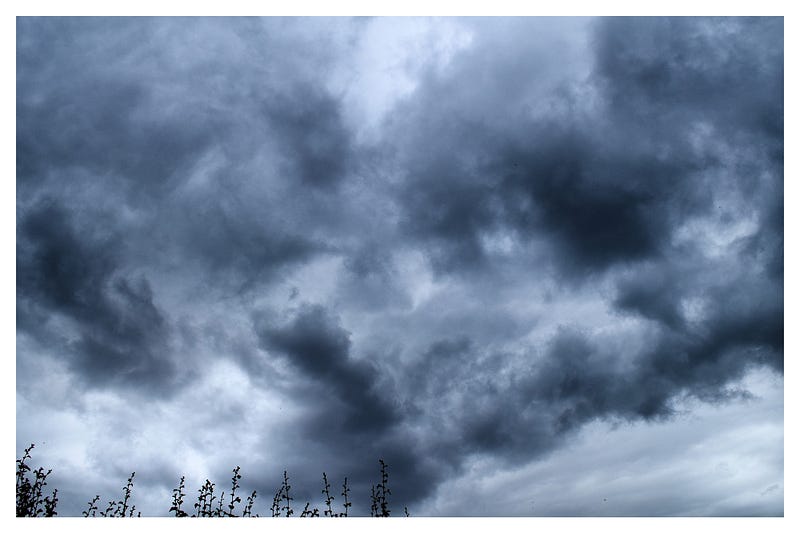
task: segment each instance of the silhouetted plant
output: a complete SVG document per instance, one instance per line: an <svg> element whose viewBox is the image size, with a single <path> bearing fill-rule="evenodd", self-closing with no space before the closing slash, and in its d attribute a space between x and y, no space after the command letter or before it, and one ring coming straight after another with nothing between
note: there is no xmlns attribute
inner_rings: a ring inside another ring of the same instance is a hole
<svg viewBox="0 0 800 533"><path fill-rule="evenodd" d="M84 517L96 517L96 512L98 508L96 505L100 498L97 494L88 504L89 506L87 510L82 512Z"/></svg>
<svg viewBox="0 0 800 533"><path fill-rule="evenodd" d="M240 487L237 481L241 479L241 475L239 473L241 467L237 465L233 470L232 483L232 490L230 496L231 500L228 506L228 516L234 517L234 510L235 504L241 502L241 498L235 495L237 489Z"/></svg>
<svg viewBox="0 0 800 533"><path fill-rule="evenodd" d="M390 517L390 512L387 495L392 493L388 487L388 467L384 461L380 458L379 462L381 466L381 481L378 485L373 485L371 489L371 517Z"/></svg>
<svg viewBox="0 0 800 533"><path fill-rule="evenodd" d="M325 472L323 472L323 476L324 486L322 492L325 496L325 503L328 508L324 511L324 515L330 517L335 516L332 509L331 504L334 498L334 497L330 495L329 488L330 490L330 485L327 479L327 476Z"/></svg>
<svg viewBox="0 0 800 533"><path fill-rule="evenodd" d="M256 490L253 490L250 496L248 496L246 504L241 517L252 517L252 508L254 504L255 499L257 496ZM254 515L257 517L259 515Z"/></svg>
<svg viewBox="0 0 800 533"><path fill-rule="evenodd" d="M46 471L41 467L33 471L26 461L31 458L30 452L34 447L34 443L24 450L23 458L16 460L16 517L36 517L40 516L51 517L56 516L57 496L58 492L55 488L51 496L43 496L43 489L47 484L46 479L53 470ZM33 480L28 476L33 473Z"/></svg>
<svg viewBox="0 0 800 533"><path fill-rule="evenodd" d="M193 516L198 517L208 517L213 516L213 502L216 498L213 494L214 488L214 484L207 479L203 486L198 491L199 495L197 501L194 505L196 512Z"/></svg>
<svg viewBox="0 0 800 533"><path fill-rule="evenodd" d="M381 467L381 482L378 486L378 495L381 513L380 517L388 517L390 514L388 503L387 495L392 493L388 487L388 467L384 461L381 459L379 460Z"/></svg>
<svg viewBox="0 0 800 533"><path fill-rule="evenodd" d="M274 496L272 505L270 509L273 517L280 516L280 501L282 493L282 487Z"/></svg>
<svg viewBox="0 0 800 533"><path fill-rule="evenodd" d="M125 487L123 487L123 498L120 502L113 500L109 501L106 511L100 512L100 516L105 517L134 517L135 505L128 507L132 493L133 481L136 472L133 472L128 479ZM90 504L90 510L92 509L93 503L99 500L99 495ZM141 517L141 511L136 515Z"/></svg>
<svg viewBox="0 0 800 533"><path fill-rule="evenodd" d="M288 482L288 476L287 471L284 471L282 483L275 495L273 499L273 504L271 508L273 518L282 516L290 517L294 512L291 506L291 502L294 498L290 497L290 489L291 487ZM285 501L285 506L281 503Z"/></svg>
<svg viewBox="0 0 800 533"><path fill-rule="evenodd" d="M344 500L343 504L344 510L341 516L346 517L348 516L348 510L352 505L352 503L348 501L348 495L350 491L347 485L347 477L344 478L342 497L343 496Z"/></svg>
<svg viewBox="0 0 800 533"><path fill-rule="evenodd" d="M310 503L311 502L307 502L304 509L301 513L300 517L319 517L319 511L316 507L312 510L309 509Z"/></svg>
<svg viewBox="0 0 800 533"><path fill-rule="evenodd" d="M371 510L370 517L377 517L378 507L378 499L376 491L374 484L371 488Z"/></svg>
<svg viewBox="0 0 800 533"><path fill-rule="evenodd" d="M189 515L181 509L184 500L185 494L184 490L185 486L185 477L181 476L180 480L179 487L173 489L173 501L172 506L169 511L172 512L174 511L176 517L186 517Z"/></svg>
<svg viewBox="0 0 800 533"><path fill-rule="evenodd" d="M186 494L185 477L181 476L178 487L172 490L172 504L168 511L176 517L260 517L252 512L258 492L254 490L247 497L241 515L236 515L236 505L243 502L236 492L240 489L240 467L236 466L232 471L230 496L226 500L224 490L217 498L214 484L208 478L198 491L197 501L194 505L194 514L190 515L182 509ZM22 458L17 460L17 516L56 516L57 490L53 490L52 496L43 496L43 488L47 485L46 478L52 472L40 468L33 472L27 462L31 457L32 444L25 452ZM88 508L81 513L85 517L126 517L141 516L141 512L136 513L136 506L131 504L133 482L135 475L134 471L127 480L121 501L111 500L103 512L98 510L99 494L88 502ZM390 517L388 497L391 493L388 483L388 465L380 458L380 483L371 486L371 517ZM324 507L323 517L348 517L352 503L349 499L350 490L346 476L342 486L342 512L335 512L333 504L335 497L330 493L331 486L326 472L322 472ZM295 499L291 496L288 472L284 471L280 487L274 496L270 510L273 517L283 516L287 517L295 515L291 503ZM320 517L320 510L307 502L299 517ZM403 508L405 516L410 516L407 507Z"/></svg>

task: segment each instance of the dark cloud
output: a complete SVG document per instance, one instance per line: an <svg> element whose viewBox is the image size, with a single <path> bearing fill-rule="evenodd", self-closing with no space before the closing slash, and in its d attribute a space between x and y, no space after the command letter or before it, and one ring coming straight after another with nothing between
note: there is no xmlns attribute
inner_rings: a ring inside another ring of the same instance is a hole
<svg viewBox="0 0 800 533"><path fill-rule="evenodd" d="M178 258L190 257L203 267L202 275L208 285L219 284L225 293L232 291L243 295L254 287L274 277L282 268L299 263L328 248L325 244L313 241L306 236L290 230L267 214L260 213L256 207L235 199L214 197L181 201L181 216L175 221L173 212L161 211L154 214L154 240Z"/></svg>
<svg viewBox="0 0 800 533"><path fill-rule="evenodd" d="M524 246L543 246L553 270L544 269L541 263L520 266L578 284L610 275L616 284L614 306L621 314L651 320L656 335L652 346L617 355L579 330L562 330L536 362L527 366L512 356L496 367L478 362L488 360L486 348L463 349L455 367L446 344L434 344L426 354L437 363L421 367L435 390L418 402L428 411L455 414L454 430L443 450L518 458L536 456L556 446L563 434L595 419L661 419L674 413L672 402L686 394L717 402L729 397L728 385L759 364L782 370L782 278L734 265L741 258L770 257L768 271L780 268L782 240L778 237L755 252L752 239L781 236L782 176L782 24L779 20L613 19L598 22L595 32L594 104L585 112L564 113L561 107L541 118L520 113L516 123L499 125L475 108L470 76L478 73L460 63L453 78L431 78L399 112L395 124L408 137L407 170L399 198L405 211L402 228L426 248L431 265L446 275L462 275L476 268L492 271L508 260L485 245L486 240L505 233ZM751 236L726 244L725 260L713 259L703 247L691 249L677 243L679 226L693 220L716 220L723 228L735 225L746 214L731 206L753 194L758 198L754 205L759 227ZM513 85L529 83L528 73L507 70L502 62L486 66L488 77ZM517 100L483 102L499 106L495 115L505 120ZM502 365L518 370L519 380L504 383L496 378ZM708 138L692 141L694 125L714 131L719 147ZM746 160L731 166L732 151L748 149ZM701 316L691 317L696 300L703 300ZM480 56L463 55L458 60L480 64ZM711 280L717 269L728 272ZM413 124L413 135L402 128Z"/></svg>
<svg viewBox="0 0 800 533"><path fill-rule="evenodd" d="M328 247L292 224L297 214L271 192L271 186L286 187L285 194L301 196L304 187L316 184L327 187L340 180L350 158L348 132L342 127L337 101L298 74L281 78L257 68L245 57L222 68L205 55L208 42L193 48L193 32L204 32L208 41L224 48L238 42L275 41L272 29L248 18L217 24L201 19L164 19L118 20L109 25L97 19L20 19L17 82L18 194L21 204L35 202L37 193L46 190L66 204L89 204L82 214L87 224L103 225L126 245L125 263L137 263L164 273L188 267L199 291L212 286L219 292L241 294L275 276L282 266L295 264ZM259 168L262 158L274 160L268 168ZM237 83L219 83L220 79L237 79ZM228 113L234 100L236 113ZM284 45L273 42L275 51ZM102 219L96 212L105 209Z"/></svg>
<svg viewBox="0 0 800 533"><path fill-rule="evenodd" d="M664 422L686 398L721 404L748 393L737 385L753 368L783 373L783 19L776 18L475 19L445 21L469 35L460 41L431 20L437 44L427 58L406 59L407 41L395 51L368 21L285 19L19 19L17 23L17 281L18 395L35 400L36 364L58 359L86 389L152 400L154 409L188 427L189 436L163 435L188 449L209 453L221 433L241 444L255 472L245 472L263 497L274 493L286 468L301 498L313 499L323 469L338 483L348 475L359 514L383 458L389 463L394 501L411 508L431 498L474 460L516 466L545 458L590 422ZM383 74L373 63L403 64L413 81L398 97L398 73ZM175 482L146 472L143 477L153 488ZM208 469L221 478L229 474L216 457ZM134 430L116 425L113 438L124 439ZM144 454L172 474L184 466L162 463ZM367 114L375 133L353 120ZM127 468L115 463L105 474L117 476ZM385 116L366 111L386 104ZM219 375L239 384L229 391ZM82 399L84 389L62 393Z"/></svg>
<svg viewBox="0 0 800 533"><path fill-rule="evenodd" d="M782 162L774 157L782 139L782 64L775 55L782 41L781 22L776 20L612 19L599 22L594 39L597 60L594 75L597 102L588 114L553 110L543 117L521 113L511 125L497 124L470 108L452 110L461 101L472 105L468 79L433 80L403 113L414 118L405 120L415 129L408 155L408 179L403 199L409 233L430 244L432 261L454 272L487 256L480 237L503 229L523 240L546 237L562 272L582 276L618 263L644 260L662 253L677 222L712 208L709 192L722 187L752 188L752 174L744 173L707 180L699 176L723 165L720 154L691 146L691 127L702 123L723 134L723 144L753 146L760 154L753 170L766 168L774 179L781 180ZM532 71L505 71L506 64L487 65L492 77L510 85L531 84ZM513 99L503 101L497 115L502 118L519 103ZM568 88L556 98L568 101L579 98L578 89ZM449 101L445 111L438 111L442 100ZM752 117L759 123L773 127L754 127Z"/></svg>
<svg viewBox="0 0 800 533"><path fill-rule="evenodd" d="M386 428L396 421L398 415L391 404L391 393L380 389L377 380L378 370L367 361L354 359L350 355L351 344L348 332L320 306L307 306L301 308L288 324L282 325L261 324L257 326L257 333L265 349L284 354L302 373L332 391L343 404L343 410L325 409L325 418L329 424L347 431L372 432Z"/></svg>
<svg viewBox="0 0 800 533"><path fill-rule="evenodd" d="M542 231L551 238L563 269L581 276L616 263L643 259L658 253L666 221L657 214L669 197L647 187L645 183L653 183L657 189L669 171L662 162L654 162L647 166L624 156L618 159L603 154L604 149L591 139L582 140L567 134L541 149L534 148L506 160L515 162L506 171L503 204L507 205L513 226L524 235Z"/></svg>
<svg viewBox="0 0 800 533"><path fill-rule="evenodd" d="M649 319L658 321L671 328L680 328L684 326L684 318L680 311L681 291L676 290L680 280L666 279L667 273L661 271L643 270L634 277L620 281L617 288L618 293L614 303L617 308L624 311L638 314Z"/></svg>
<svg viewBox="0 0 800 533"><path fill-rule="evenodd" d="M623 117L639 123L642 130L658 131L649 121L678 127L677 122L686 118L708 120L738 130L727 135L743 132L747 135L762 136L776 148L783 143L783 65L782 60L783 22L781 18L756 17L752 18L665 18L644 19L606 18L600 22L596 41L597 73L613 107Z"/></svg>
<svg viewBox="0 0 800 533"><path fill-rule="evenodd" d="M290 460L289 468L306 489L319 484L320 468L347 476L353 494L368 495L371 486L379 482L379 458L390 464L391 484L394 501L409 504L422 499L434 490L436 480L441 474L441 466L434 461L425 460L419 448L421 444L403 430L404 413L397 393L378 365L353 355L349 332L342 327L337 317L320 306L304 304L287 319L279 320L262 317L256 320L255 326L263 349L286 358L302 374L294 393L310 410L308 416L292 422L292 426L306 439L321 446L325 461L310 461L297 457ZM365 499L355 501L352 512L361 515L370 513ZM312 501L315 497L313 491L300 495ZM395 514L401 510L395 506Z"/></svg>
<svg viewBox="0 0 800 533"><path fill-rule="evenodd" d="M289 95L279 95L266 101L267 107L266 114L270 122L270 128L284 148L286 160L292 173L300 178L302 185L321 188L330 188L342 180L348 171L348 165L354 156L350 133L343 122L339 103L328 94L315 88L302 85L289 89Z"/></svg>
<svg viewBox="0 0 800 533"><path fill-rule="evenodd" d="M118 385L141 388L149 392L168 393L176 383L178 374L175 362L170 359L168 347L172 327L154 303L152 289L145 278L128 278L119 271L119 243L92 234L93 228L77 229L69 212L57 203L46 202L24 213L19 225L17 264L18 314L21 327L35 337L50 321L49 313L55 313L73 319L78 329L78 338L70 341L67 335L61 341L60 351L69 353L70 363L89 386L111 387ZM25 315L32 300L46 312L44 323Z"/></svg>
<svg viewBox="0 0 800 533"><path fill-rule="evenodd" d="M18 47L17 98L17 145L18 179L23 187L28 180L42 181L55 173L72 169L91 173L105 180L120 180L117 185L149 199L166 194L174 184L177 172L185 169L209 144L221 122L207 113L195 112L176 117L167 111L173 102L161 96L154 86L139 75L146 72L156 76L163 67L151 55L133 71L122 70L106 59L120 52L130 60L131 51L111 50L102 46L105 31L117 32L120 48L147 39L150 27L132 25L119 21L101 31L92 19L65 19L37 20L25 19L18 22L23 46ZM38 39L31 39L28 32L36 32Z"/></svg>

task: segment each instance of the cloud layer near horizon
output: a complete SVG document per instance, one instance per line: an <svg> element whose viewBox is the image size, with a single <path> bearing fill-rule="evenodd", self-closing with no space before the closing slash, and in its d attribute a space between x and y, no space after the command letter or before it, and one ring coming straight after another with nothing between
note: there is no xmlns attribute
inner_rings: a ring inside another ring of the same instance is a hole
<svg viewBox="0 0 800 533"><path fill-rule="evenodd" d="M368 494L381 457L390 465L393 499L401 505L470 514L433 498L438 488L465 475L467 465L485 459L500 469L543 461L595 423L670 423L687 400L732 406L750 396L744 378L763 371L783 373L783 19L63 19L19 18L17 33L17 448L45 434L70 471L95 469L95 479L63 480L65 514L75 514L101 487L116 487L136 468L146 489L166 502L181 473L223 481L236 463L267 502L285 468L294 476L299 499L314 498L320 472L350 480L355 494ZM652 499L625 511L636 514L712 514L725 507L685 508ZM767 514L783 514L782 487L770 507L751 507ZM355 498L355 512L368 514L367 498Z"/></svg>

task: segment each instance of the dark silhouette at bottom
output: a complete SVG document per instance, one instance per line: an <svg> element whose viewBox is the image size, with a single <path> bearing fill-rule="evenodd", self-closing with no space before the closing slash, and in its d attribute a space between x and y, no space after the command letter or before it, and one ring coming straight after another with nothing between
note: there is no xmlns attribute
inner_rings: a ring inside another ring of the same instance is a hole
<svg viewBox="0 0 800 533"><path fill-rule="evenodd" d="M223 490L218 496L214 494L215 484L207 479L198 491L198 496L191 515L183 509L185 490L185 476L181 477L177 488L173 489L173 498L169 513L176 517L261 517L253 509L257 495L255 489L246 497L243 507L237 511L237 504L244 503L238 494L241 467L235 466L231 480L231 490L227 498ZM52 496L44 496L43 489L47 485L46 478L52 471L41 468L34 470L27 464L34 443L25 450L23 457L17 460L16 483L16 516L21 517L56 517L57 489L53 490ZM347 477L344 478L341 495L342 499L341 511L334 510L333 503L335 496L331 494L331 487L326 473L322 472L324 502L325 506L321 515L319 507L310 508L310 501L306 503L299 516L293 511L288 472L284 471L281 484L273 498L269 517L347 517L352 504L349 498L350 490ZM121 501L111 500L102 512L97 505L101 498L97 494L88 504L88 508L82 513L84 517L140 517L142 512L136 512L136 506L132 504L134 471L127 480ZM388 498L391 493L388 483L388 465L380 458L380 482L371 487L370 517L389 517L391 513ZM404 507L404 516L409 517L408 509Z"/></svg>

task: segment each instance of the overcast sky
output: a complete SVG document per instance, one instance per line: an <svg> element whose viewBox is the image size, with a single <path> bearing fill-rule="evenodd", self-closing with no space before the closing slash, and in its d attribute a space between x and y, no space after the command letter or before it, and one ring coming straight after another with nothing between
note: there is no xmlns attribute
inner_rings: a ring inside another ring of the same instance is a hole
<svg viewBox="0 0 800 533"><path fill-rule="evenodd" d="M187 479L187 508L206 477L227 491L232 467L241 465L243 491L258 490L254 512L267 515L284 470L288 470L298 513L306 501L322 509L322 472L329 474L337 498L347 475L355 514L368 514L370 485L379 482L379 458L389 463L392 514L440 515L783 515L783 20L779 18L471 19L38 19L17 20L16 233L16 449L36 443L33 463L53 469L49 485L59 488L59 515L79 515L93 495L118 499L127 476L135 469L134 502L144 515L165 515L181 474Z"/></svg>

